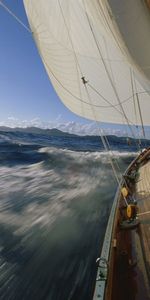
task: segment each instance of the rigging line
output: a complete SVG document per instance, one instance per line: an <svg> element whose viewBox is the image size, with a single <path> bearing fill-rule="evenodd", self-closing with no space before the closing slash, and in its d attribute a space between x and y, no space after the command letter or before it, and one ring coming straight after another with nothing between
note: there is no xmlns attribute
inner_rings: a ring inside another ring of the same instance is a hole
<svg viewBox="0 0 150 300"><path fill-rule="evenodd" d="M146 94L150 93L150 90L144 90L146 91L137 92L137 94L141 94L145 93Z"/></svg>
<svg viewBox="0 0 150 300"><path fill-rule="evenodd" d="M150 214L150 211L145 211L147 212L139 213L138 212L137 216L145 215L146 214Z"/></svg>
<svg viewBox="0 0 150 300"><path fill-rule="evenodd" d="M109 157L109 161L111 165L115 178L119 186L120 183L117 172L114 165L112 158L111 158L109 149L108 149L106 141L104 137L106 136L102 134L104 133L103 132L102 128L100 128L97 120L94 108L91 102L91 99L87 88L86 83L84 84L87 95L90 103L91 109L93 113L94 118L97 125L98 130L100 138L101 138L105 151L108 152L109 156L107 157Z"/></svg>
<svg viewBox="0 0 150 300"><path fill-rule="evenodd" d="M106 143L110 152L111 152L112 156L114 160L114 164L115 163L118 170L120 171L121 170L119 165L116 159L115 158L113 151L112 149L111 151L111 149L108 137L107 137L105 133L104 137L106 141ZM105 132L104 129L103 132Z"/></svg>
<svg viewBox="0 0 150 300"><path fill-rule="evenodd" d="M141 122L142 128L143 137L146 138L144 126L143 121L141 109L139 99L138 94L136 94L137 101L139 112Z"/></svg>
<svg viewBox="0 0 150 300"><path fill-rule="evenodd" d="M144 126L143 121L141 109L140 104L139 97L137 91L137 87L134 74L133 73L134 84L136 92L137 93L135 93L138 106L139 113L142 129L143 137L146 138Z"/></svg>
<svg viewBox="0 0 150 300"><path fill-rule="evenodd" d="M108 108L112 107L113 108L119 113L122 115L123 118L124 116L123 112L122 112L115 107L120 105L119 104L115 105L113 105L105 98L88 82L87 81L87 85L93 90L100 96L109 104L111 105L109 106L100 106L104 108L104 107ZM132 99L132 96L121 102L122 103L123 103L129 100L130 99ZM128 119L128 123L129 121L131 125L135 126L135 124L131 121ZM93 106L95 106L94 103Z"/></svg>
<svg viewBox="0 0 150 300"><path fill-rule="evenodd" d="M137 132L139 140L139 145L138 143L139 149L140 150L141 150L140 145L141 145L141 141L140 137L138 124L137 120L137 116L136 101L136 93L134 93L134 89L133 74L131 67L130 69L131 83L132 92L133 96L134 109L135 113L135 117L136 123L135 125Z"/></svg>
<svg viewBox="0 0 150 300"><path fill-rule="evenodd" d="M131 84L133 99L134 106L135 118L136 122L135 124L137 127L137 118L136 105L135 96L134 92L133 79L132 69L130 67L130 74L131 80Z"/></svg>
<svg viewBox="0 0 150 300"><path fill-rule="evenodd" d="M13 12L0 0L0 5L13 17L14 17L15 20L21 25L30 33L32 33L32 32L29 27L26 26Z"/></svg>
<svg viewBox="0 0 150 300"><path fill-rule="evenodd" d="M109 104L110 105L104 106L105 105L98 106L96 107L106 108L110 108L110 107L114 108L120 106L120 104L119 103L115 104L110 104L112 103L108 101L110 100L108 100L95 88L88 82L87 85L91 87L91 89L92 89L101 97L103 97L101 98ZM122 104L130 100L132 100L133 96L133 95L119 102L123 103ZM147 92L142 91L144 92L137 92L137 95L138 94L145 93ZM135 125L132 121L128 119L129 122L133 125ZM118 112L124 116L122 112L118 110ZM136 94L136 92L135 94L134 92L134 97ZM95 104L94 106L96 106Z"/></svg>
<svg viewBox="0 0 150 300"><path fill-rule="evenodd" d="M101 93L100 95L99 93L93 86L92 88L92 84L91 86L87 81L87 85L92 89L99 95L102 97ZM117 105L111 105L118 113L122 114L122 117L124 117L123 113L120 111L115 107ZM135 126L135 124L131 121L128 119L128 120L131 124L131 125ZM138 145L136 141L137 146L138 150L141 150L139 146L139 143ZM103 100L107 101L109 104L110 102L105 99ZM116 161L116 165L118 165L119 166L117 162ZM129 97L132 98L132 97L133 96ZM128 134L127 135L128 137Z"/></svg>
<svg viewBox="0 0 150 300"><path fill-rule="evenodd" d="M110 147L109 141L108 140L105 134L103 134L104 132L99 126L99 124L96 117L95 113L94 108L92 105L88 90L86 85L85 83L86 92L90 101L91 107L91 109L93 113L94 118L96 122L99 133L99 135L102 141L105 151L109 153L109 161L110 163L114 174L117 182L119 185L119 181L118 177L114 164L115 161L117 167L117 163L115 159L114 158L114 163L110 155L111 152L113 158L114 155Z"/></svg>
<svg viewBox="0 0 150 300"><path fill-rule="evenodd" d="M110 103L112 102L110 102L99 93L91 84L87 83L88 86L93 90L106 101L109 105L110 106L100 106L103 107L108 108L112 107L113 108L119 113L123 116L124 116L123 111L122 113L119 109L115 108L121 104L116 104L114 105ZM129 100L131 97L127 99L121 102L123 103ZM133 122L128 119L129 122L134 125L135 124L131 123Z"/></svg>
<svg viewBox="0 0 150 300"><path fill-rule="evenodd" d="M122 110L124 116L130 129L132 135L135 139L135 136L130 124L129 125L128 119L126 115L122 105L119 98L117 91L113 83L113 81L110 75L106 65L100 49L98 43L93 29L90 21L89 18L86 8L85 3L85 1L83 0L84 8L85 8L85 12L88 22L90 28L96 45L100 56L104 66L106 72L112 87L118 101L118 103L119 103Z"/></svg>
<svg viewBox="0 0 150 300"><path fill-rule="evenodd" d="M109 64L109 69L110 67L111 75L115 86L115 80L112 68L111 62L109 58L109 53L106 41L104 37L103 38L104 44L105 46L107 59ZM118 169L119 171L120 169L120 167L116 159L115 161L116 165ZM107 137L106 136L106 141L110 149L110 147L109 142ZM109 14L109 11L108 12Z"/></svg>
<svg viewBox="0 0 150 300"><path fill-rule="evenodd" d="M109 64L109 69L110 67L111 75L115 86L115 80L112 68L111 61L109 59L109 53L108 49L107 44L104 37L103 38L104 44L105 46L107 59Z"/></svg>

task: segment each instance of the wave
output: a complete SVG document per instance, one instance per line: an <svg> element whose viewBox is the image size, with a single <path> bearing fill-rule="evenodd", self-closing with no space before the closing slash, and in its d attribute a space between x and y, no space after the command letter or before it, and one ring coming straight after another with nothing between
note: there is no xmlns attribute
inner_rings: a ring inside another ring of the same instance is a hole
<svg viewBox="0 0 150 300"><path fill-rule="evenodd" d="M106 224L117 186L108 160L108 153L99 150L95 147L93 151L78 146L76 141L76 151L69 146L67 141L57 143L55 138L55 145L53 140L51 145L39 144L39 140L28 144L2 145L0 153L0 171L1 175L0 186L1 193L0 208L0 283L1 287L0 298L4 300L11 299L11 300L30 299L36 300L47 299L53 300L60 299L64 300L69 299L90 299L96 274L95 260L99 253L103 240ZM125 169L136 153L123 150L121 152L114 150L113 155L119 164L121 171ZM28 142L25 138L23 142Z"/></svg>
<svg viewBox="0 0 150 300"><path fill-rule="evenodd" d="M78 151L87 151L85 150L94 151L98 151L103 149L103 146L100 137L96 136L75 136L55 130L41 130L36 128L32 128L20 129L22 128L15 129L9 128L6 130L0 130L0 143L20 144L22 145L26 144L44 146L54 146L58 148L60 147ZM137 145L139 141L135 139L130 138L130 146L129 146L125 137L107 136L110 146L114 150L121 149L125 149L128 151L132 151L137 149ZM143 147L150 145L150 140L141 140Z"/></svg>
<svg viewBox="0 0 150 300"><path fill-rule="evenodd" d="M100 245L99 239L103 236L108 214L115 190L113 178L111 177L109 169L103 168L103 163L101 163L101 168L91 164L91 154L78 153L64 150L48 149L41 149L41 151L53 151L53 159L50 154L47 159L35 164L8 166L0 166L1 177L0 186L1 191L0 214L1 249L0 260L1 269L0 282L2 287L1 292L1 299L8 299L11 292L11 299L26 299L30 298L34 299L45 299L51 293L50 299L59 299L61 288L58 292L58 281L61 273L61 280L65 288L65 295L60 297L65 300L73 292L72 287L73 282L85 282L85 278L89 272L91 264L95 258ZM38 279L38 274L44 278L45 284L43 287L43 280ZM41 298L39 296L42 285L42 294ZM53 284L53 292L49 287ZM2 265L5 264L5 273ZM59 268L59 272L56 273L57 268ZM93 243L94 248L90 248ZM2 284L4 279L5 285ZM56 156L55 163L54 156Z"/></svg>
<svg viewBox="0 0 150 300"><path fill-rule="evenodd" d="M94 152L88 151L76 151L65 148L58 148L60 149L53 147L42 147L37 151L40 153L47 153L52 154L57 153L58 155L60 154L67 153L68 155L77 156L77 157L81 155L85 155L89 157L96 157L101 158L101 157L110 155L112 157L120 157L135 156L137 155L137 151L125 151L120 149L120 152L119 150L101 151L103 150L97 151L92 151Z"/></svg>
<svg viewBox="0 0 150 300"><path fill-rule="evenodd" d="M0 185L1 193L0 212L4 217L4 210L10 213L15 213L15 218L12 220L18 220L21 218L22 225L28 219L30 227L37 223L50 225L56 220L58 216L69 213L69 206L73 199L82 199L88 197L99 190L100 195L105 193L109 186L114 191L115 181L112 170L111 171L107 153L103 152L78 152L65 149L61 149L44 147L37 150L40 155L41 153L40 162L31 164L28 158L28 164L18 164L0 167L1 177ZM125 170L127 164L126 159L130 160L135 156L136 152L130 153L123 152L121 153L115 151L112 156L119 160L122 171ZM49 224L47 221L47 212L49 209ZM25 217L24 221L22 215L20 217L20 212ZM24 231L27 226L25 225Z"/></svg>

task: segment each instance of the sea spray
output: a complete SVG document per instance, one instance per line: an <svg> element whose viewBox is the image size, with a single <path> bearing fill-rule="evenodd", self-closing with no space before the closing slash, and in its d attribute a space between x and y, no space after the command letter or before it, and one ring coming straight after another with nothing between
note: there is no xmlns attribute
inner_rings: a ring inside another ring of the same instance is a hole
<svg viewBox="0 0 150 300"><path fill-rule="evenodd" d="M62 138L62 147L56 147L56 141L54 137L52 146L48 145L48 141L41 137L43 144L39 144L39 137L34 136L34 144L30 137L21 136L18 141L11 140L3 141L0 153L1 162L0 171L1 176L0 185L1 194L0 207L0 298L13 300L28 299L49 299L53 300L60 299L64 300L71 299L75 300L86 299L91 299L96 273L96 259L100 252L108 217L116 188L116 183L109 163L108 156L101 148L99 152L96 145L94 150L83 151L80 143L79 149L72 150L71 139L69 139L67 148L67 138ZM135 155L134 151L129 153L122 148L121 153L115 150L113 156L118 162L122 172ZM86 145L89 149L89 139Z"/></svg>

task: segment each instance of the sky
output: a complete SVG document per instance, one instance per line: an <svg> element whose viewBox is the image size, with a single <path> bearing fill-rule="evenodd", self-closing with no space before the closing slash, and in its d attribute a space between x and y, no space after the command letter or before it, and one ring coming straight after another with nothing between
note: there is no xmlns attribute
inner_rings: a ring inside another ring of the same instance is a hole
<svg viewBox="0 0 150 300"><path fill-rule="evenodd" d="M54 90L49 80L34 42L31 34L16 21L4 8L0 6L0 35L1 39L0 44L0 120L0 126L3 125L14 127L18 126L21 127L34 126L48 128L52 128L54 127L68 131L85 134L97 134L97 125L86 119L79 117L67 109L59 99ZM23 4L23 0L3 0L2 2L25 24L28 26L28 23ZM106 131L106 133L112 134L117 133L123 135L127 133L124 126L102 124L102 126Z"/></svg>
<svg viewBox="0 0 150 300"><path fill-rule="evenodd" d="M59 100L50 83L38 53L31 34L28 32L10 15L0 6L0 34L1 38L0 49L0 66L1 70L0 75L0 119L4 120L8 117L12 116L21 120L25 119L29 120L37 118L44 120L55 120L61 113L63 120L79 120L79 118L69 112ZM28 24L23 5L23 0L5 0L4 3L26 24Z"/></svg>

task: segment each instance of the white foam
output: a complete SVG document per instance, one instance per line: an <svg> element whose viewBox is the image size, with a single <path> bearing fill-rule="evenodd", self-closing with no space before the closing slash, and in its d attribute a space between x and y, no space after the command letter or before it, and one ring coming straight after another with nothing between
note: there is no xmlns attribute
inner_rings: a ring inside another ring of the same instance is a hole
<svg viewBox="0 0 150 300"><path fill-rule="evenodd" d="M82 197L86 200L86 196L93 192L98 188L103 192L114 183L111 168L105 167L109 163L108 158L108 154L104 152L79 152L63 149L44 147L37 151L53 154L49 162L49 160L42 162L25 166L0 167L1 178L0 183L1 196L0 207L0 217L2 222L12 225L16 225L18 228L18 232L24 232L35 226L51 226L56 220L60 216L68 215L70 212L71 202ZM113 154L116 158L123 157L135 156L136 152L124 152L114 151ZM15 207L21 205L21 209L20 213L15 213ZM50 161L53 160L53 155L55 159L58 155L59 160L56 159L56 165ZM61 161L62 159L63 165L61 166Z"/></svg>
<svg viewBox="0 0 150 300"><path fill-rule="evenodd" d="M38 152L42 153L57 154L65 154L63 153L76 157L84 156L89 157L94 157L99 158L104 156L108 156L108 155L117 157L136 156L137 154L137 152L133 151L134 152L120 151L115 150L106 152L107 151L92 151L94 152L88 151L75 151L67 149L60 149L53 147L43 147L38 150Z"/></svg>

